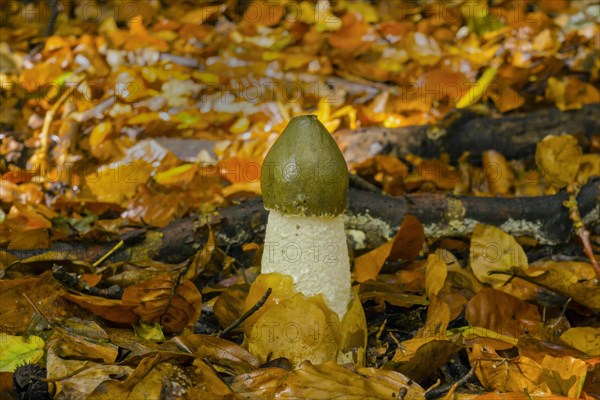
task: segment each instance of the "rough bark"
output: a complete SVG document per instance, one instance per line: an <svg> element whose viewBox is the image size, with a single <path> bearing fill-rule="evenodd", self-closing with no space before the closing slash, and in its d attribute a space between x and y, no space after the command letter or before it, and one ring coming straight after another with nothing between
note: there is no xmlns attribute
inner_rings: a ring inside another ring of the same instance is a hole
<svg viewBox="0 0 600 400"><path fill-rule="evenodd" d="M545 244L554 244L565 242L571 237L572 224L563 203L567 198L565 192L550 196L511 198L484 198L425 193L396 197L354 189L349 191L349 207L346 214L346 228L363 237L362 245L370 248L382 243L393 236L405 215L414 214L423 224L428 235L432 237L469 236L477 222L494 225L516 236L530 236ZM105 261L109 262L143 260L148 257L173 263L183 261L191 256L206 243L208 228L192 216L175 221L166 227L155 231L150 230L137 240L132 240ZM216 236L218 246L234 256L240 254L242 244L252 242L262 243L267 214L259 197L231 207L220 209L218 220L211 224ZM69 259L93 262L108 252L117 243L65 243L57 242L50 249L30 250L9 250L11 254L21 259L54 261ZM578 198L580 212L586 224L595 225L600 223L600 177L590 180L582 189Z"/></svg>
<svg viewBox="0 0 600 400"><path fill-rule="evenodd" d="M457 159L466 150L476 157L486 150L496 150L509 159L515 159L532 156L535 152L536 144L547 135L552 134L558 135L569 134L576 136L585 152L590 150L592 136L600 133L600 103L585 105L582 109L564 112L554 108L523 114L504 116L499 118L479 117L466 114L447 126L442 123L441 127L447 133L438 140L431 140L428 134L436 127L427 125L398 128L364 128L352 131L343 131L336 134L336 139L343 151L347 162L351 164L357 163L379 154L384 154L403 157L410 153L426 157L437 157L442 152L448 152L453 159Z"/></svg>

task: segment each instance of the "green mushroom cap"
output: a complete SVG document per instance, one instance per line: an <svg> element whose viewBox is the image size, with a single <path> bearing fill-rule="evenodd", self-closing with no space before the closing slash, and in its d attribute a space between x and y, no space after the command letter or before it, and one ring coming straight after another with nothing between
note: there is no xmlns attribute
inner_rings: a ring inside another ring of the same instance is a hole
<svg viewBox="0 0 600 400"><path fill-rule="evenodd" d="M265 208L277 211L284 215L327 216L335 216L343 213L347 206L348 174L346 163L338 146L327 130L314 114L293 117L287 126L266 155L261 170L261 189Z"/></svg>

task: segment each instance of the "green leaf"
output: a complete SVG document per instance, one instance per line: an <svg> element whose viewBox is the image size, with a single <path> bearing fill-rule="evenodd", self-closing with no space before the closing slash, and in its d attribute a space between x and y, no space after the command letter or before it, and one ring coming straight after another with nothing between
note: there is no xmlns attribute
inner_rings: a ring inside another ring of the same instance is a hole
<svg viewBox="0 0 600 400"><path fill-rule="evenodd" d="M9 335L5 333L0 333L0 372L12 372L20 365L27 363L34 363L41 359L44 354L44 349L45 343L43 339L37 336L30 336L26 337Z"/></svg>

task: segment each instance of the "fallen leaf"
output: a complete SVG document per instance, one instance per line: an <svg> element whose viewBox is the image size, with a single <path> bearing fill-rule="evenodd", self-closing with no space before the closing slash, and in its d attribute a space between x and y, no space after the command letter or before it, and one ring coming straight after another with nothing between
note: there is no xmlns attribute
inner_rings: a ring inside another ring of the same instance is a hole
<svg viewBox="0 0 600 400"><path fill-rule="evenodd" d="M101 318L114 322L124 324L134 324L139 320L139 316L132 310L138 306L138 302L133 302L113 299L109 299L102 297L78 294L65 293L63 297L90 311Z"/></svg>
<svg viewBox="0 0 600 400"><path fill-rule="evenodd" d="M135 303L139 304L132 311L139 316L142 321L159 323L164 327L166 332L180 332L186 327L194 324L198 319L200 314L202 298L200 293L194 284L190 280L180 283L175 279L165 274L161 274L139 284L130 286L125 289L122 298L122 302Z"/></svg>
<svg viewBox="0 0 600 400"><path fill-rule="evenodd" d="M594 327L573 327L575 328L570 328L561 335L560 339L572 347L585 353L591 356L600 356L600 328Z"/></svg>
<svg viewBox="0 0 600 400"><path fill-rule="evenodd" d="M423 227L417 219L411 215L406 215L401 224L400 228L392 240L356 258L354 262L354 279L359 282L364 282L370 279L375 279L383 266L386 260L407 257L405 260L411 260L417 257L421 250L425 239Z"/></svg>
<svg viewBox="0 0 600 400"><path fill-rule="evenodd" d="M470 266L478 280L483 283L487 283L497 288L503 285L510 277L510 275L497 274L489 275L489 271L504 271L509 272L513 267L524 270L528 268L528 262L527 257L522 248L512 236L491 225L477 224L472 232L470 251Z"/></svg>
<svg viewBox="0 0 600 400"><path fill-rule="evenodd" d="M456 103L456 108L459 109L468 107L478 102L484 94L493 80L496 76L498 69L494 67L488 67L482 74L480 78L476 81L474 85L470 87L466 94Z"/></svg>
<svg viewBox="0 0 600 400"><path fill-rule="evenodd" d="M550 394L551 392L548 386L542 382L543 368L533 360L529 358L521 356L512 359L501 357L490 347L474 344L468 352L469 360L472 366L476 360L478 362L475 372L480 382L485 388L502 392L522 392L525 390L531 394Z"/></svg>
<svg viewBox="0 0 600 400"><path fill-rule="evenodd" d="M261 369L249 374L235 377L231 385L232 389L237 393L241 394L247 399L262 399L266 398L289 399L311 399L318 400L343 399L392 399L396 397L399 390L403 388L407 390L406 399L415 399L423 397L423 389L408 378L395 371L388 371L371 368L361 368L354 372L335 363L331 362L320 365L314 365L307 361L301 364L296 370L289 372L279 368Z"/></svg>
<svg viewBox="0 0 600 400"><path fill-rule="evenodd" d="M437 371L440 368L455 354L461 349L461 346L449 340L431 340L422 344L408 361L393 369L413 379L417 382L422 382Z"/></svg>
<svg viewBox="0 0 600 400"><path fill-rule="evenodd" d="M465 313L465 317L472 326L482 327L496 332L501 335L505 335L517 338L524 334L536 335L542 322L537 307L520 300L515 297L501 291L490 288L484 288L475 295L467 304Z"/></svg>
<svg viewBox="0 0 600 400"><path fill-rule="evenodd" d="M0 333L0 372L13 372L20 365L28 363L33 364L40 360L44 354L45 343L43 339L37 336L15 336L4 333Z"/></svg>
<svg viewBox="0 0 600 400"><path fill-rule="evenodd" d="M258 367L259 363L253 355L236 344L228 340L208 335L196 334L187 334L177 336L169 342L176 346L179 350L199 358L208 360L212 363L223 364L229 362L238 365L239 373L244 373L254 368ZM241 372L242 368L246 370Z"/></svg>
<svg viewBox="0 0 600 400"><path fill-rule="evenodd" d="M564 135L560 136L548 135L537 145L535 157L536 163L546 179L553 185L559 188L563 188L574 181L578 171L582 155L582 151L576 138L570 135Z"/></svg>
<svg viewBox="0 0 600 400"><path fill-rule="evenodd" d="M571 356L559 357L553 357L546 354L540 364L544 370L541 378L544 383L548 385L552 393L563 395L570 398L579 398L583 385L585 381L588 367L586 363L582 360Z"/></svg>
<svg viewBox="0 0 600 400"><path fill-rule="evenodd" d="M36 277L19 278L10 280L6 279L0 281L0 327L5 333L14 334L19 334L25 332L29 325L35 312L28 301L23 295L24 292L28 297L47 318L58 317L68 317L73 311L68 307L68 303L60 298L61 288L53 278L51 271L47 271Z"/></svg>
<svg viewBox="0 0 600 400"><path fill-rule="evenodd" d="M249 287L246 283L242 285L234 285L229 287L222 293L219 296L215 302L213 307L213 311L221 327L226 328L242 315L242 311L244 307L245 301L249 291Z"/></svg>

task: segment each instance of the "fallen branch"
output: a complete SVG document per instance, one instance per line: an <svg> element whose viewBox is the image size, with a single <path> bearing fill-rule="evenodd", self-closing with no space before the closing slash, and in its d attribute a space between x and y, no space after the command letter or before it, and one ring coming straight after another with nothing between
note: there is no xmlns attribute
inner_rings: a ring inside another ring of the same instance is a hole
<svg viewBox="0 0 600 400"><path fill-rule="evenodd" d="M430 139L431 131L440 127L427 125L398 128L384 128L378 127L366 128L350 131L341 131L335 134L337 140L349 164L358 163L376 155L383 154L404 157L410 153L426 157L436 158L443 152L448 152L453 159L458 159L464 151L469 151L471 155L478 156L485 150L496 150L509 159L515 159L532 156L535 152L536 144L547 135L552 134L559 135L567 133L577 137L584 151L589 151L592 136L600 133L600 103L585 105L582 109L564 112L554 108L523 114L509 115L498 118L466 116L445 127L445 134L438 140Z"/></svg>
<svg viewBox="0 0 600 400"><path fill-rule="evenodd" d="M410 214L416 216L424 226L428 237L469 236L478 222L497 226L512 235L534 237L542 244L555 244L568 241L573 231L573 224L569 217L569 211L562 203L569 198L565 192L550 196L510 198L485 198L426 193L395 197L351 188L348 198L349 207L346 213L346 226L354 238L361 235L363 239L360 247L371 248L383 243L394 235L405 215ZM160 230L149 230L136 241L125 241L126 245L111 254L104 262L133 261L150 258L173 263L182 261L194 255L207 242L208 228L190 216L175 221ZM252 242L263 243L267 214L259 197L219 210L219 220L212 225L216 236L218 246L237 258L242 256L242 244ZM94 263L110 251L118 241L103 243L67 243L57 242L49 249L29 250L4 250L22 260L35 261L55 261L74 260ZM584 224L597 224L600 220L600 177L594 177L582 188L577 198L578 208Z"/></svg>

